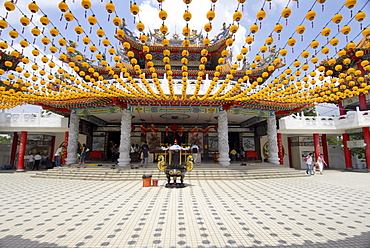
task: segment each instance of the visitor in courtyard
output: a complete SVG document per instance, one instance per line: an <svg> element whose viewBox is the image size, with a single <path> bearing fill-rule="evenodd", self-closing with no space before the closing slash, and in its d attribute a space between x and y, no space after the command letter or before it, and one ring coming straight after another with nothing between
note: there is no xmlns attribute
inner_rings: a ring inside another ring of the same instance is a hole
<svg viewBox="0 0 370 248"><path fill-rule="evenodd" d="M232 149L231 153L230 151L232 161L236 161L236 157L237 153L235 149Z"/></svg>
<svg viewBox="0 0 370 248"><path fill-rule="evenodd" d="M133 143L130 148L130 158L131 162L134 162L135 149L135 145Z"/></svg>
<svg viewBox="0 0 370 248"><path fill-rule="evenodd" d="M321 154L319 154L317 158L317 163L319 167L320 175L324 174L323 173L324 164L327 165L323 158Z"/></svg>
<svg viewBox="0 0 370 248"><path fill-rule="evenodd" d="M312 166L314 166L313 163L313 153L308 153L310 154L305 157L305 161L307 166L306 173L307 174L313 175Z"/></svg>
<svg viewBox="0 0 370 248"><path fill-rule="evenodd" d="M117 162L118 157L119 153L118 155L118 149L117 144L113 143L113 145L111 147L111 151L112 153L111 158L112 162Z"/></svg>
<svg viewBox="0 0 370 248"><path fill-rule="evenodd" d="M198 145L196 143L195 141L191 147L192 155L193 155L193 159L194 165L197 161L198 156L199 152L199 148L200 149Z"/></svg>
<svg viewBox="0 0 370 248"><path fill-rule="evenodd" d="M64 146L62 146L58 148L55 154L55 165L56 167L60 167L61 165L61 159L63 151Z"/></svg>
<svg viewBox="0 0 370 248"><path fill-rule="evenodd" d="M39 166L42 158L40 154L40 152L39 152L35 155L34 160L35 160L33 169L31 170L39 170Z"/></svg>
<svg viewBox="0 0 370 248"><path fill-rule="evenodd" d="M87 150L86 144L83 144L83 146L81 152L79 165L84 164Z"/></svg>
<svg viewBox="0 0 370 248"><path fill-rule="evenodd" d="M143 142L145 143L141 146L140 152L141 156L140 154L140 159L142 159L143 167L146 168L147 166L149 151L149 145L148 147L147 142Z"/></svg>
<svg viewBox="0 0 370 248"><path fill-rule="evenodd" d="M33 168L35 160L34 161L34 156L32 152L31 152L29 156L28 165L29 167L27 168L32 169Z"/></svg>

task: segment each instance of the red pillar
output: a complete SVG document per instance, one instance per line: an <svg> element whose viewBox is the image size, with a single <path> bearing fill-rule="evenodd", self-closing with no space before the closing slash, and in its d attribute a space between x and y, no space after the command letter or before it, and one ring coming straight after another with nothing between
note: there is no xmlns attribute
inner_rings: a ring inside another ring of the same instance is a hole
<svg viewBox="0 0 370 248"><path fill-rule="evenodd" d="M344 154L346 166L346 169L352 169L352 161L351 154L350 150L347 145L347 141L349 140L349 134L345 133L343 135L342 133L343 140L344 150Z"/></svg>
<svg viewBox="0 0 370 248"><path fill-rule="evenodd" d="M366 96L364 94L360 94L362 95L359 95L359 98L360 110L367 110Z"/></svg>
<svg viewBox="0 0 370 248"><path fill-rule="evenodd" d="M322 134L322 140L323 152L323 156L324 160L326 163L326 165L324 164L326 167L330 167L329 161L328 150L327 141L326 134Z"/></svg>
<svg viewBox="0 0 370 248"><path fill-rule="evenodd" d="M288 150L289 166L291 168L293 168L292 156L291 143L291 139L289 136L288 141Z"/></svg>
<svg viewBox="0 0 370 248"><path fill-rule="evenodd" d="M69 132L67 132L69 131L65 132L65 138L63 143L65 147L69 147L68 146ZM65 160L67 157L67 149L63 149L64 151L62 155L62 164L65 164Z"/></svg>
<svg viewBox="0 0 370 248"><path fill-rule="evenodd" d="M278 153L280 165L284 165L284 154L282 142L282 135L281 133L277 133L278 150Z"/></svg>
<svg viewBox="0 0 370 248"><path fill-rule="evenodd" d="M342 100L338 100L338 104L339 112L340 115L345 115L347 112L348 111L344 109Z"/></svg>
<svg viewBox="0 0 370 248"><path fill-rule="evenodd" d="M320 147L320 143L319 134L313 134L314 142L315 159L316 162L317 160L317 158L320 153L321 155Z"/></svg>
<svg viewBox="0 0 370 248"><path fill-rule="evenodd" d="M26 131L22 131L21 134L20 146L19 150L18 159L17 172L23 172L25 171L24 166L24 158L26 151L27 136L27 132Z"/></svg>
<svg viewBox="0 0 370 248"><path fill-rule="evenodd" d="M51 162L52 161L54 160L54 157L55 143L56 137L54 136L52 136L51 145L50 154L49 158Z"/></svg>
<svg viewBox="0 0 370 248"><path fill-rule="evenodd" d="M10 166L12 167L14 166L14 162L15 160L16 154L18 143L18 133L16 132L14 132L13 136L12 147L10 161Z"/></svg>
<svg viewBox="0 0 370 248"><path fill-rule="evenodd" d="M366 161L367 165L367 169L370 170L370 132L368 127L363 127L362 129L363 131L364 141L366 145L365 147Z"/></svg>

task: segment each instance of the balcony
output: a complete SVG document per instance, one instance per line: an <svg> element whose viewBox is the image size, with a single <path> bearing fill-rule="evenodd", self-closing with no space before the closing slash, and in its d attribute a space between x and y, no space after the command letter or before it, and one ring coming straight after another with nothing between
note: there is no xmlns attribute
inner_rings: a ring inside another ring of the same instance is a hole
<svg viewBox="0 0 370 248"><path fill-rule="evenodd" d="M295 114L285 117L281 118L279 121L279 132L284 133L311 133L315 132L322 133L344 133L345 130L366 127L370 127L370 110L360 111L358 107L357 110L348 112L346 115L329 117L327 116L306 116L302 113Z"/></svg>

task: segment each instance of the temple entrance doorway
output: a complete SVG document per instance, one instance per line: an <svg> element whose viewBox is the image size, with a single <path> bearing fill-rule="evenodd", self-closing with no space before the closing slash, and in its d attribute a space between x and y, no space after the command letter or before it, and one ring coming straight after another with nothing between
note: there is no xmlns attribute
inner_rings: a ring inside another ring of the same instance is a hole
<svg viewBox="0 0 370 248"><path fill-rule="evenodd" d="M121 133L119 132L110 132L108 133L108 137L107 152L107 160L111 161L115 160L117 155L114 155L114 152L118 152L119 144L120 146L120 137Z"/></svg>
<svg viewBox="0 0 370 248"><path fill-rule="evenodd" d="M230 132L229 134L228 132L229 144L229 149L230 153L233 149L239 154L240 154L240 140L239 133L237 132Z"/></svg>

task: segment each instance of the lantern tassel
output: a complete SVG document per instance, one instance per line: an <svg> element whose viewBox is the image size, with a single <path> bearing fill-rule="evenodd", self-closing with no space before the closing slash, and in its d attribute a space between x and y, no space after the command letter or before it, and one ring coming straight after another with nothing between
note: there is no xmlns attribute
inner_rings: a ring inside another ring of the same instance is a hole
<svg viewBox="0 0 370 248"><path fill-rule="evenodd" d="M68 27L68 23L67 21L65 28L66 31Z"/></svg>
<svg viewBox="0 0 370 248"><path fill-rule="evenodd" d="M301 41L304 41L304 37L305 36L301 35Z"/></svg>
<svg viewBox="0 0 370 248"><path fill-rule="evenodd" d="M63 17L63 13L60 18L60 21L62 21Z"/></svg>
<svg viewBox="0 0 370 248"><path fill-rule="evenodd" d="M297 1L297 8L299 8L299 1Z"/></svg>
<svg viewBox="0 0 370 248"><path fill-rule="evenodd" d="M85 18L87 18L87 10L85 10L84 15Z"/></svg>
<svg viewBox="0 0 370 248"><path fill-rule="evenodd" d="M278 40L280 40L280 32L278 35Z"/></svg>
<svg viewBox="0 0 370 248"><path fill-rule="evenodd" d="M324 12L324 3L322 6L322 12Z"/></svg>
<svg viewBox="0 0 370 248"><path fill-rule="evenodd" d="M25 28L23 26L22 31L21 33L24 34L24 30Z"/></svg>
<svg viewBox="0 0 370 248"><path fill-rule="evenodd" d="M90 27L90 35L92 32L92 27Z"/></svg>
<svg viewBox="0 0 370 248"><path fill-rule="evenodd" d="M269 4L269 9L272 9L272 5L270 1Z"/></svg>
<svg viewBox="0 0 370 248"><path fill-rule="evenodd" d="M288 25L288 19L286 17L286 25Z"/></svg>
<svg viewBox="0 0 370 248"><path fill-rule="evenodd" d="M314 24L315 23L311 22L311 27L314 28Z"/></svg>

